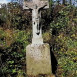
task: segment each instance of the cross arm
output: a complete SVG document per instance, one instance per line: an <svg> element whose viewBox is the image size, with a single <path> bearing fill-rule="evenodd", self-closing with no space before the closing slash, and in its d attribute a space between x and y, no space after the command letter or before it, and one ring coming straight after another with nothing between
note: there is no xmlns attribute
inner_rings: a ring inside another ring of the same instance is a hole
<svg viewBox="0 0 77 77"><path fill-rule="evenodd" d="M33 9L33 3L31 2L23 2L23 9Z"/></svg>
<svg viewBox="0 0 77 77"><path fill-rule="evenodd" d="M40 10L42 7L42 9L46 9L49 8L49 2L47 1L40 1L39 6L38 4Z"/></svg>

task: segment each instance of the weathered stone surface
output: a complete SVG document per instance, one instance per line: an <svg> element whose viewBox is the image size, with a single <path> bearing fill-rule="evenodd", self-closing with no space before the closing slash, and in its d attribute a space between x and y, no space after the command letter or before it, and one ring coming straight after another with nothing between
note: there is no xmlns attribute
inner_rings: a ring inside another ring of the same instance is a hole
<svg viewBox="0 0 77 77"><path fill-rule="evenodd" d="M39 75L44 74L48 74L46 75L51 74L52 74L51 67L50 53L50 51L49 44L38 44L34 45L36 44L33 45L31 44L27 46L26 49L26 61L27 67L26 65L27 70L27 74L30 75L31 75L35 76L41 74Z"/></svg>
<svg viewBox="0 0 77 77"><path fill-rule="evenodd" d="M51 70L51 64L50 55L50 51L49 44L43 44L42 32L41 19L41 11L42 9L46 9L49 8L49 1L47 0L32 0L28 1L25 1L23 5L23 9L32 9L32 24L33 28L32 26L33 30L33 33L32 44L27 46L26 49L26 60L27 68L26 66L27 70L27 73L30 77L40 75L50 75L52 71Z"/></svg>
<svg viewBox="0 0 77 77"><path fill-rule="evenodd" d="M23 9L32 9L32 23L33 33L32 44L43 44L42 31L41 18L41 13L42 9L46 9L49 8L49 1L47 0L27 0L25 1L24 1L23 5Z"/></svg>
<svg viewBox="0 0 77 77"><path fill-rule="evenodd" d="M34 0L28 1L29 0L23 2L23 9L34 9L34 6L35 4L40 8L44 6L46 6L42 9L46 9L49 8L49 1L47 0Z"/></svg>

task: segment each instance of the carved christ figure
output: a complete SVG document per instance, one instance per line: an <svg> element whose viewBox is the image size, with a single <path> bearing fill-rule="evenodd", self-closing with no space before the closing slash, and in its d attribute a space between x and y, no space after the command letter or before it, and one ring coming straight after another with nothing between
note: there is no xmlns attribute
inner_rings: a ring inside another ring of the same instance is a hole
<svg viewBox="0 0 77 77"><path fill-rule="evenodd" d="M28 1L24 2L24 4L23 8L26 9L32 9L32 18L33 32L33 36L32 43L36 44L40 44L38 43L42 44L43 42L42 36L42 32L41 21L40 23L41 19L41 10L45 8L49 8L47 7L48 5L48 1L44 1L44 0L43 1L37 0L31 0L33 1Z"/></svg>

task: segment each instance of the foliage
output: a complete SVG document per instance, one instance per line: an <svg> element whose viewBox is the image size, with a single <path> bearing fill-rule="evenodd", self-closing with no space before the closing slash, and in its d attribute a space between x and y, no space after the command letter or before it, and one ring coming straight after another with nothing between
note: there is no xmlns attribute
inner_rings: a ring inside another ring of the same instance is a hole
<svg viewBox="0 0 77 77"><path fill-rule="evenodd" d="M6 76L6 74L10 74L11 76L14 75L12 76L17 75L17 72L18 74L20 69L21 71L21 73L25 75L25 71L22 70L22 67L24 70L25 66L25 52L26 50L25 49L27 45L28 45L30 41L27 41L31 39L29 39L30 37L30 32L26 33L25 31L21 31L17 30L13 32L15 33L12 34L12 38L9 39L12 39L13 37L14 41L10 43L11 44L4 49L3 47L3 50L1 47L0 51L2 49L2 52L0 52L1 56L0 59L1 57L1 62L0 60L1 64L1 72L2 70L1 76L5 74ZM4 31L1 31L2 35L1 37L5 36L4 37L8 36L6 35L4 35ZM8 40L6 41L4 42L6 43L8 41L10 41ZM5 41L7 39L8 38L4 39Z"/></svg>
<svg viewBox="0 0 77 77"><path fill-rule="evenodd" d="M51 30L50 28L52 35L51 43L52 49L53 50L58 62L58 66L56 74L58 77L76 77L77 75L77 38L76 40L77 36L77 21L73 19L77 18L77 16L76 12L77 8L73 6L70 5L66 6L62 6L64 5L60 6L59 4L59 8L60 7L56 13L56 10L52 12L55 12L56 14L53 18L53 20L50 24Z"/></svg>

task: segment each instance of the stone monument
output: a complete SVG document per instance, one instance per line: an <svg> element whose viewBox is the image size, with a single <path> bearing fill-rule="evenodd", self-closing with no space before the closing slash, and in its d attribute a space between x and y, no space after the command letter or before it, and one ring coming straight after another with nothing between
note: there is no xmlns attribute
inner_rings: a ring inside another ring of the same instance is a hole
<svg viewBox="0 0 77 77"><path fill-rule="evenodd" d="M31 77L33 76L44 75L51 75L52 74L51 65L50 53L50 49L49 44L45 43L43 43L42 32L42 28L40 20L41 20L41 13L42 9L46 9L49 8L49 4L48 0L27 0L29 1L25 1L23 4L23 9L31 9L32 11L32 23L33 33L32 44L28 45L26 48L26 61L27 67L26 65L27 70L25 71L27 71L27 75Z"/></svg>

